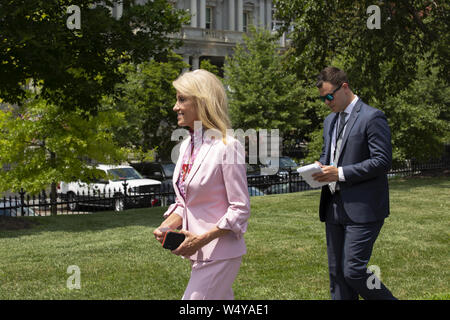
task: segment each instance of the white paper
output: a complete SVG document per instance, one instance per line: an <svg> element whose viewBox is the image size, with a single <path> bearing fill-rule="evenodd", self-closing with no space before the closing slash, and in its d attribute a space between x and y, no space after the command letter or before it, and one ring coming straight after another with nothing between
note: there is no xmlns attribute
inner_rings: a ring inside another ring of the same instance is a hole
<svg viewBox="0 0 450 320"><path fill-rule="evenodd" d="M313 176L311 175L317 172L322 172L322 170L318 164L314 163L309 165L303 166L297 169L297 171L309 185L313 188L317 188L327 184L330 182L321 182L314 180Z"/></svg>

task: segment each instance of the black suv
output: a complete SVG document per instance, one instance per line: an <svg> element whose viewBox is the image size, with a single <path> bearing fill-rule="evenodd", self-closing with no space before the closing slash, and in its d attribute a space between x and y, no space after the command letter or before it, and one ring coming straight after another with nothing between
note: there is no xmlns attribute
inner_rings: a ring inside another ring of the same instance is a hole
<svg viewBox="0 0 450 320"><path fill-rule="evenodd" d="M132 163L131 166L135 168L145 178L154 179L160 181L171 180L173 176L173 172L175 168L175 164L171 162L141 162L139 163Z"/></svg>
<svg viewBox="0 0 450 320"><path fill-rule="evenodd" d="M175 164L171 162L142 162L138 163L131 163L130 165L133 167L145 178L158 180L162 182L161 187L161 193L169 193L167 200L169 201L168 205L169 204L175 201L174 192L172 183L172 179L175 167Z"/></svg>

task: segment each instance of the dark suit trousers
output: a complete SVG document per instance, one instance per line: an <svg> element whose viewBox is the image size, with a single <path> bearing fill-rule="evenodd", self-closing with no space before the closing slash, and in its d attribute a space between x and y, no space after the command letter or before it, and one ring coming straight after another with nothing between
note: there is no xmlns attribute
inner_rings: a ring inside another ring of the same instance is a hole
<svg viewBox="0 0 450 320"><path fill-rule="evenodd" d="M384 222L384 220L376 221L372 223L355 223L351 221L345 212L339 192L332 196L332 199L327 212L326 223L326 236L329 270L331 299L338 300L358 299L358 294L365 299L395 299L391 293L377 277L366 269L369 262L374 244Z"/></svg>

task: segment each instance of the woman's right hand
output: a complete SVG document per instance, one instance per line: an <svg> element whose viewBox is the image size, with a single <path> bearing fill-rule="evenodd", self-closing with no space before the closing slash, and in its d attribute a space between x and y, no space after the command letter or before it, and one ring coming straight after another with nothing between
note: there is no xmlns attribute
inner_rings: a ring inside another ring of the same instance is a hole
<svg viewBox="0 0 450 320"><path fill-rule="evenodd" d="M166 232L171 229L170 228L164 227L159 227L153 231L153 233L157 241L158 240L161 244L163 241L165 232Z"/></svg>
<svg viewBox="0 0 450 320"><path fill-rule="evenodd" d="M164 238L164 234L168 231L172 229L176 229L180 227L182 224L182 219L179 215L175 214L171 214L166 220L162 222L160 226L153 231L153 234L157 240L161 243L163 242Z"/></svg>

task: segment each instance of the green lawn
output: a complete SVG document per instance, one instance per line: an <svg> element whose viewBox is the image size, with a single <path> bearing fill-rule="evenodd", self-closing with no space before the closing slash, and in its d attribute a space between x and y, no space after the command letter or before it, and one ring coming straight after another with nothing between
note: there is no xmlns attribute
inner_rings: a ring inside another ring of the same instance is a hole
<svg viewBox="0 0 450 320"><path fill-rule="evenodd" d="M121 213L106 212L87 215L27 218L39 221L40 225L18 231L0 231L0 300L7 299L180 299L189 278L189 262L163 250L152 236L152 231L161 221L164 208L131 210ZM234 286L235 299L329 299L327 265L324 226L318 219L319 190L298 193L251 198L252 210L246 237L248 251ZM382 280L399 299L450 299L450 242L450 178L430 178L400 179L391 181L391 216L387 219L375 246L370 264L380 266ZM72 265L78 266L81 273L81 289L68 289L66 283L71 274L67 274L67 268Z"/></svg>

